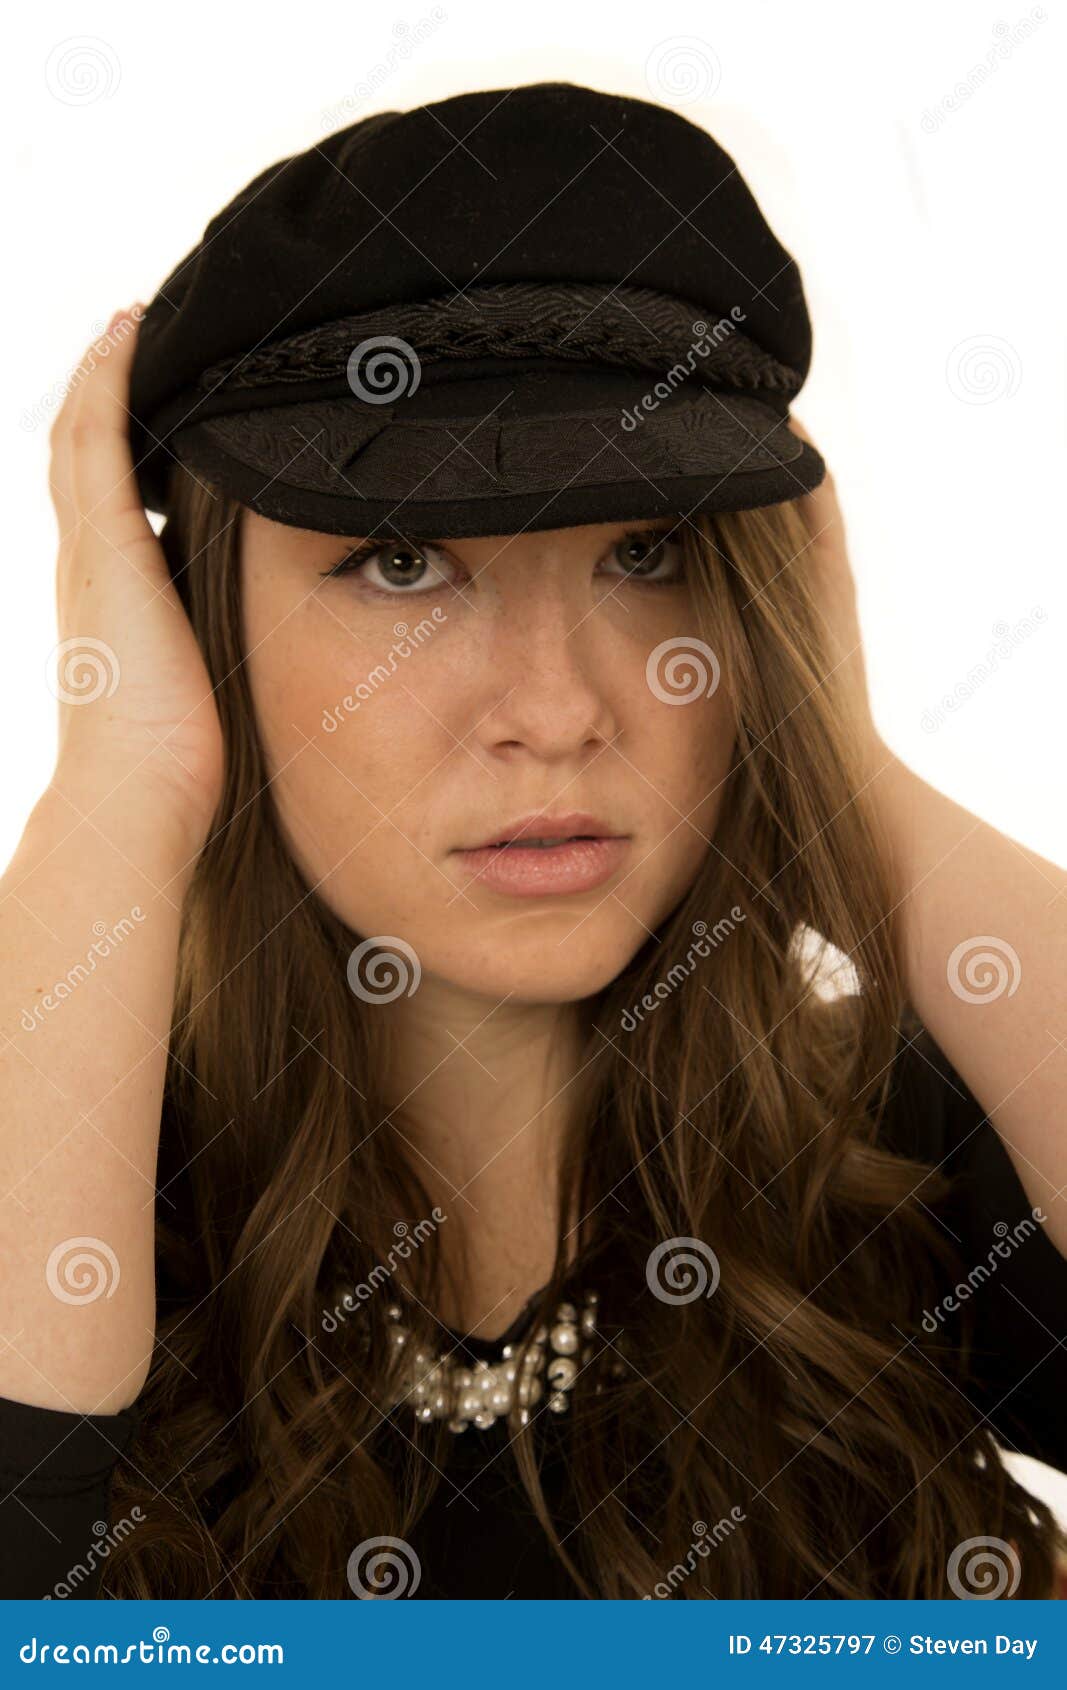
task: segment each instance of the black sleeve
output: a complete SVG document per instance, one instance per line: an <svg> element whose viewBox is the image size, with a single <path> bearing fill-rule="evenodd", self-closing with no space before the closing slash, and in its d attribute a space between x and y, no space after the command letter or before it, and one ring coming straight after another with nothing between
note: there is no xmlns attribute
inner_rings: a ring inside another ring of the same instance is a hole
<svg viewBox="0 0 1067 1690"><path fill-rule="evenodd" d="M137 1405L114 1414L85 1416L0 1398L0 1598L87 1598L96 1596L110 1545L136 1527L136 1521L111 1523L108 1510L111 1473L140 1423Z"/></svg>
<svg viewBox="0 0 1067 1690"><path fill-rule="evenodd" d="M939 1166L952 1183L949 1198L927 1206L958 1253L959 1278L937 1285L935 1303L921 1312L925 1330L943 1334L947 1346L959 1341L965 1302L973 1320L970 1371L957 1381L1001 1445L1067 1471L1067 1258L1051 1242L991 1120L927 1029L914 1018L906 1023L894 1064L887 1143Z"/></svg>

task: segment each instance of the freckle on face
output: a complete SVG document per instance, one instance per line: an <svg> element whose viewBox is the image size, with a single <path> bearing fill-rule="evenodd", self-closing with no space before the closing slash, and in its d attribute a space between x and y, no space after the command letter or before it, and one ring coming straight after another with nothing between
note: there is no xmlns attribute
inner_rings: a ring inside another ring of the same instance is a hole
<svg viewBox="0 0 1067 1690"><path fill-rule="evenodd" d="M414 947L422 967L494 1002L509 994L531 1001L572 1001L597 991L618 972L683 896L707 853L733 748L733 705L724 677L711 695L677 706L653 697L645 676L649 654L659 642L691 633L693 616L687 591L628 587L593 604L586 566L619 531L604 529L557 531L572 555L547 549L543 535L510 537L505 555L499 539L450 543L476 581L472 590L364 597L350 581L319 578L351 544L257 519L242 531L244 628L249 680L276 813L304 882L359 936L398 935ZM457 868L456 849L490 835L494 825L539 809L589 811L632 840L624 868L613 880L585 894L512 899L468 880ZM410 633L418 624L430 629L420 641Z"/></svg>

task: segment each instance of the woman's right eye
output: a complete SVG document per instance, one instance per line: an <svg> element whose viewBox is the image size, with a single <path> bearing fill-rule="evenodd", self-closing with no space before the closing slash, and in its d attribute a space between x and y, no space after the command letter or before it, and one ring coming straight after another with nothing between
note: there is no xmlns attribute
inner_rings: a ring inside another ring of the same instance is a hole
<svg viewBox="0 0 1067 1690"><path fill-rule="evenodd" d="M438 549L427 543L372 538L364 541L330 570L324 572L327 576L357 574L367 590L394 597L449 585L446 577L426 555Z"/></svg>

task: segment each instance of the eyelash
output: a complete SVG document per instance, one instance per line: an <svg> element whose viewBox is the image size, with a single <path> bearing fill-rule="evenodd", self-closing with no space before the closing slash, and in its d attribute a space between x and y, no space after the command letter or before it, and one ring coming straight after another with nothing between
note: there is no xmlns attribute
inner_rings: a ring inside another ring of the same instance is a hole
<svg viewBox="0 0 1067 1690"><path fill-rule="evenodd" d="M399 541L397 535L369 536L331 568L319 573L324 578L354 573L386 546L401 544L423 557L425 550L440 549L428 540ZM633 541L650 542L654 551L658 542L669 542L671 536L654 529L634 529L626 533L615 542L611 550L615 551ZM418 587L406 590L402 587L390 590L360 583L363 591L392 600L405 596L420 596ZM634 575L632 583L653 587L668 587L682 585L685 577L684 564L680 563L679 572L674 579L654 580ZM423 594L433 589L424 588Z"/></svg>

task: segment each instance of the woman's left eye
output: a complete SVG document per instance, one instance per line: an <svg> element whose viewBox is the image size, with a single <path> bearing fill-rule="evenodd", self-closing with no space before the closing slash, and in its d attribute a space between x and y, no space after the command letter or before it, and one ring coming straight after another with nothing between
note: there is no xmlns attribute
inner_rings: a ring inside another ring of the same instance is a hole
<svg viewBox="0 0 1067 1690"><path fill-rule="evenodd" d="M680 584L684 578L684 563L680 544L672 535L653 532L637 532L623 536L614 546L610 555L620 563L622 575L626 579L665 585Z"/></svg>

